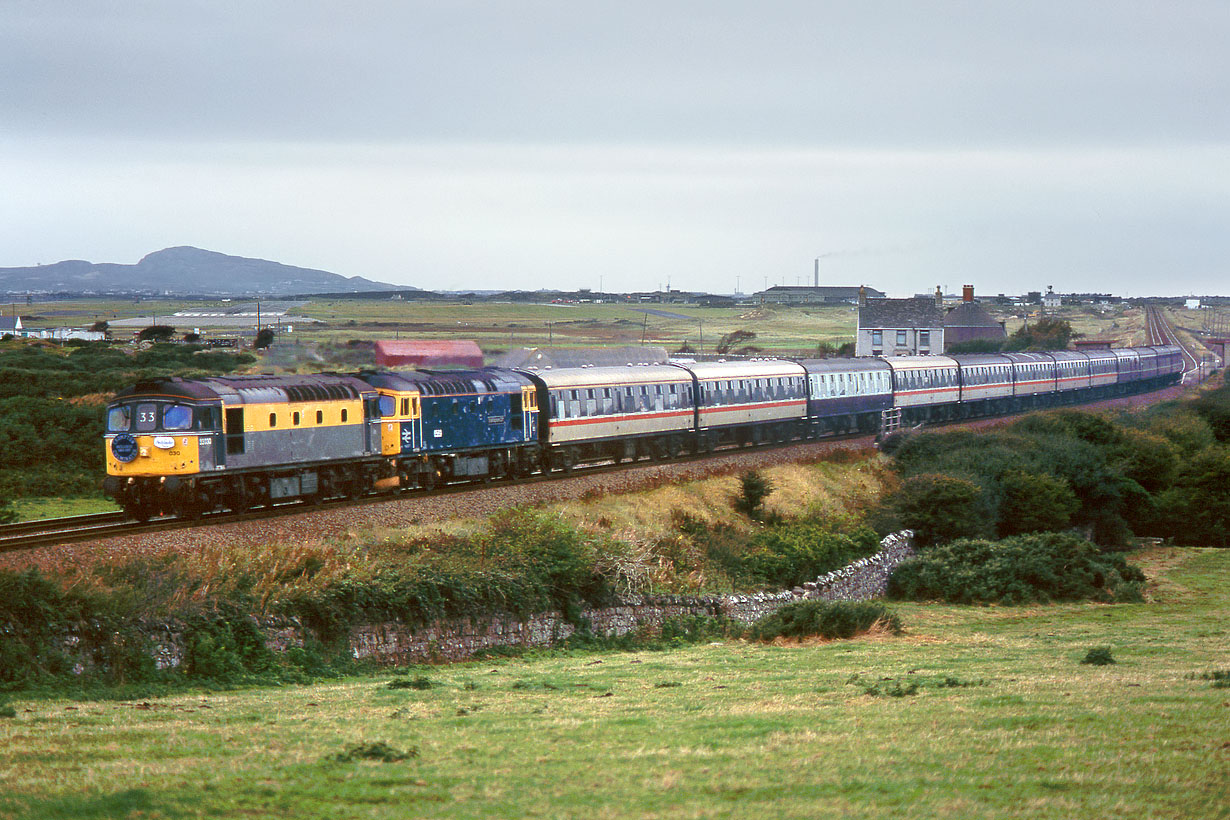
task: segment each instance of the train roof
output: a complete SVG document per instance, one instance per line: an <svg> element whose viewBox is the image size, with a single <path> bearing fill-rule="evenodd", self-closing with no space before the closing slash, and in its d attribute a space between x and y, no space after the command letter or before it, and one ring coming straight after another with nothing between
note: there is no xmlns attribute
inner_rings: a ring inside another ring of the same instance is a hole
<svg viewBox="0 0 1230 820"><path fill-rule="evenodd" d="M1039 352L1012 352L1002 354L1015 363L1036 363L1040 362L1047 363L1053 363L1053 359L1048 354Z"/></svg>
<svg viewBox="0 0 1230 820"><path fill-rule="evenodd" d="M687 369L691 371L700 379L727 379L770 378L786 376L804 376L806 372L800 363L790 360L766 359L764 360L740 360L712 362L699 362L687 364Z"/></svg>
<svg viewBox="0 0 1230 820"><path fill-rule="evenodd" d="M532 372L532 377L540 380L550 389L603 386L691 381L688 371L681 367L670 365L635 365L631 366L612 366L548 369Z"/></svg>
<svg viewBox="0 0 1230 820"><path fill-rule="evenodd" d="M350 376L314 374L275 376L271 375L210 377L201 379L185 379L178 377L143 381L117 392L115 399L150 397L179 398L196 401L223 401L228 404L241 404L358 399L363 393L371 391L371 387L358 379Z"/></svg>
<svg viewBox="0 0 1230 820"><path fill-rule="evenodd" d="M970 366L999 365L1011 364L1011 360L1002 354L960 354L952 357L963 367Z"/></svg>
<svg viewBox="0 0 1230 820"><path fill-rule="evenodd" d="M956 368L958 364L957 360L946 356L895 356L883 358L894 371L921 369L950 368Z"/></svg>
<svg viewBox="0 0 1230 820"><path fill-rule="evenodd" d="M882 359L875 357L804 359L798 361L809 373L860 372L891 371L890 365Z"/></svg>
<svg viewBox="0 0 1230 820"><path fill-rule="evenodd" d="M359 375L366 382L374 387L432 395L513 392L532 383L529 379L514 371L495 367L487 368L452 370L405 370L365 371Z"/></svg>

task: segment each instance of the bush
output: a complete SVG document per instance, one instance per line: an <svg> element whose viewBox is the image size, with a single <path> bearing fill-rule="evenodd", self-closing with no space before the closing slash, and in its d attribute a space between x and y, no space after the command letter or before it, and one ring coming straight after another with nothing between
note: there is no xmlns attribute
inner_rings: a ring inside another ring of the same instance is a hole
<svg viewBox="0 0 1230 820"><path fill-rule="evenodd" d="M893 515L897 526L915 531L915 545L922 549L957 538L987 534L989 517L981 489L974 482L941 474L928 473L908 477L887 500L886 505Z"/></svg>
<svg viewBox="0 0 1230 820"><path fill-rule="evenodd" d="M732 575L744 583L779 588L796 586L864 557L875 554L879 548L879 540L874 530L866 526L857 526L845 532L837 529L835 524L809 520L781 525L752 535L747 551L737 557L734 565L728 567Z"/></svg>
<svg viewBox="0 0 1230 820"><path fill-rule="evenodd" d="M881 624L894 634L900 634L902 630L899 617L879 602L828 601L807 600L785 605L775 612L757 621L750 630L751 639L767 642L779 637L794 638L819 637L829 639L847 639L869 631L877 624Z"/></svg>
<svg viewBox="0 0 1230 820"><path fill-rule="evenodd" d="M1080 663L1091 665L1111 665L1116 663L1110 647L1097 647L1089 649L1087 653Z"/></svg>
<svg viewBox="0 0 1230 820"><path fill-rule="evenodd" d="M1018 604L1035 602L1093 600L1100 601L1140 601L1145 578L1139 569L1126 563L1119 553L1101 553L1096 546L1071 534L1048 533L1010 537L998 542L974 539L963 539L934 548L899 565L889 578L888 595L895 599L918 600L938 600L956 603L985 603Z"/></svg>
<svg viewBox="0 0 1230 820"><path fill-rule="evenodd" d="M751 469L739 475L740 491L735 501L735 508L755 520L759 520L761 515L764 501L773 491L772 483L758 472Z"/></svg>
<svg viewBox="0 0 1230 820"><path fill-rule="evenodd" d="M998 530L1001 537L1030 532L1062 530L1068 526L1072 517L1080 508L1080 503L1066 481L1042 474L1019 471L1010 471L1001 478Z"/></svg>

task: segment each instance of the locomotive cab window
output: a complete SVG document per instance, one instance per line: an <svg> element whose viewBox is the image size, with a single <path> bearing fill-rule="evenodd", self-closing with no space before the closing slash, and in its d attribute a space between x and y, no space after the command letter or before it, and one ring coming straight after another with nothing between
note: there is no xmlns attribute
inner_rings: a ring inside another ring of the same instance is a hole
<svg viewBox="0 0 1230 820"><path fill-rule="evenodd" d="M126 431L130 429L132 422L132 410L130 405L122 405L110 408L107 417L107 429L111 432L117 432Z"/></svg>
<svg viewBox="0 0 1230 820"><path fill-rule="evenodd" d="M378 401L378 411L380 416L386 418L396 416L396 398L386 395L380 395Z"/></svg>
<svg viewBox="0 0 1230 820"><path fill-rule="evenodd" d="M190 429L192 421L192 410L188 405L172 404L163 408L163 429L170 431L181 431Z"/></svg>

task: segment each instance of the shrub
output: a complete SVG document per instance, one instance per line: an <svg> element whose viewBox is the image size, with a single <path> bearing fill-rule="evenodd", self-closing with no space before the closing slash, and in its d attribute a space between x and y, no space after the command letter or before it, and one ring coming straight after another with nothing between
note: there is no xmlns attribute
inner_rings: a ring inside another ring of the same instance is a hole
<svg viewBox="0 0 1230 820"><path fill-rule="evenodd" d="M1067 481L1047 475L1022 471L1010 471L1001 478L998 529L1001 536L1050 530L1062 530L1068 526L1072 516L1079 510L1080 504Z"/></svg>
<svg viewBox="0 0 1230 820"><path fill-rule="evenodd" d="M899 565L889 579L888 593L892 598L914 600L940 600L958 603L990 603L1017 604L1033 602L1091 600L1106 601L1140 601L1145 578L1139 569L1126 563L1119 553L1101 553L1096 546L1071 534L1047 533L1011 537L998 542L974 539L963 539L934 548Z"/></svg>
<svg viewBox="0 0 1230 820"><path fill-rule="evenodd" d="M898 616L877 602L828 601L807 600L789 604L759 620L752 626L750 634L753 639L768 642L780 637L787 638L821 637L828 639L847 639L870 630L877 624L882 624L894 634L900 634L902 630Z"/></svg>
<svg viewBox="0 0 1230 820"><path fill-rule="evenodd" d="M781 588L796 586L864 557L875 554L879 548L879 540L871 527L859 526L843 532L832 523L805 520L776 526L752 535L747 551L737 557L732 574L745 583Z"/></svg>
<svg viewBox="0 0 1230 820"><path fill-rule="evenodd" d="M886 502L900 527L914 530L915 544L921 549L960 537L979 536L987 533L989 519L981 489L972 481L941 474L928 473L908 477Z"/></svg>
<svg viewBox="0 0 1230 820"><path fill-rule="evenodd" d="M1110 665L1116 663L1110 647L1096 647L1090 649L1080 663L1091 665Z"/></svg>
<svg viewBox="0 0 1230 820"><path fill-rule="evenodd" d="M735 508L756 521L760 518L764 501L773 491L773 487L770 481L757 471L751 470L743 473L739 476L740 490L735 502Z"/></svg>

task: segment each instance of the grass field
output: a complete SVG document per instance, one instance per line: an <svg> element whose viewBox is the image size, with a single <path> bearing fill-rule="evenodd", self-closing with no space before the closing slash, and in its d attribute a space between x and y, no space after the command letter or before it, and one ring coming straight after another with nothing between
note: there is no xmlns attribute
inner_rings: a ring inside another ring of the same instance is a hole
<svg viewBox="0 0 1230 820"><path fill-rule="evenodd" d="M319 321L295 323L292 315L283 320L295 324L295 333L282 336L280 344L297 349L283 351L277 366L313 369L332 360L328 349L356 341L401 338L473 338L490 358L513 348L648 345L663 346L673 352L686 342L697 351L712 352L722 336L739 329L756 332L755 345L770 353L798 354L814 351L820 342L837 345L854 340L857 316L852 306L747 306L723 308L633 303L542 304L503 302L431 302L316 298L292 312ZM36 314L29 326L89 325L97 319L112 319L208 307L208 303L76 300L33 305L28 312ZM1143 342L1143 319L1139 309L1119 307L1105 309L1072 307L1058 312L1083 336L1130 344ZM1006 320L1009 333L1020 327L1024 319L1008 310L987 306ZM204 320L184 318L179 329L185 332Z"/></svg>
<svg viewBox="0 0 1230 820"><path fill-rule="evenodd" d="M568 653L401 671L430 680L430 689L389 688L390 672L301 687L200 692L136 701L14 698L11 718L0 718L0 816L14 818L661 817L1215 818L1228 816L1230 693L1213 685L1211 673L1230 669L1230 551L1157 549L1135 557L1153 580L1150 604L1012 608L900 605L907 634L831 643L758 645L732 641L663 652ZM1110 647L1117 664L1098 667L1079 663L1092 647Z"/></svg>
<svg viewBox="0 0 1230 820"><path fill-rule="evenodd" d="M120 507L105 498L25 498L12 500L12 510L17 513L17 521L30 521L71 516L120 511Z"/></svg>

